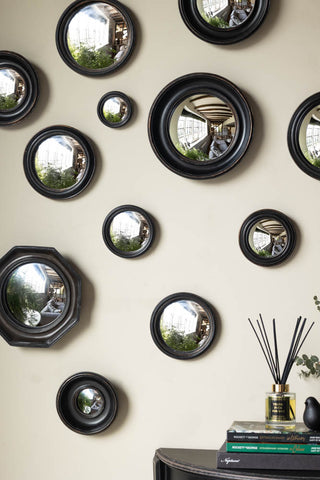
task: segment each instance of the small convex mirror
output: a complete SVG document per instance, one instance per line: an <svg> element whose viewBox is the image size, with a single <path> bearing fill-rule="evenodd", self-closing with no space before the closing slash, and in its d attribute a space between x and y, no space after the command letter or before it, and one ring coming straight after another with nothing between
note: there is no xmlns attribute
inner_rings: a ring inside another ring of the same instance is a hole
<svg viewBox="0 0 320 480"><path fill-rule="evenodd" d="M79 393L77 397L77 405L81 413L87 416L90 416L90 418L94 418L101 414L104 408L104 398L100 390L93 388L83 388Z"/></svg>
<svg viewBox="0 0 320 480"><path fill-rule="evenodd" d="M104 222L102 232L104 241L109 249L116 255L126 258L130 258L139 256L146 252L150 247L152 243L154 235L154 231L153 222L149 214L144 210L138 207L131 205L126 205L115 208L108 214Z"/></svg>
<svg viewBox="0 0 320 480"><path fill-rule="evenodd" d="M207 23L213 27L221 29L228 29L240 26L241 25L248 20L253 11L255 0L241 0L237 1L223 0L197 0L197 7L202 17Z"/></svg>
<svg viewBox="0 0 320 480"><path fill-rule="evenodd" d="M152 314L150 327L153 339L159 349L169 356L179 359L188 359L199 355L205 351L210 345L214 337L216 323L212 307L202 298L193 294L187 293L178 293L165 298L158 304Z"/></svg>
<svg viewBox="0 0 320 480"><path fill-rule="evenodd" d="M291 221L283 214L277 211L271 210L261 210L254 213L247 218L241 227L239 240L241 249L246 257L254 263L264 266L269 266L281 263L292 253L295 245L295 232Z"/></svg>
<svg viewBox="0 0 320 480"><path fill-rule="evenodd" d="M170 137L173 144L180 153L188 160L199 162L217 161L222 155L227 154L231 147L236 133L236 121L234 113L230 105L218 97L213 96L209 94L197 94L186 98L179 104L173 113L170 123Z"/></svg>
<svg viewBox="0 0 320 480"><path fill-rule="evenodd" d="M102 122L106 125L112 128L116 128L120 127L124 125L130 120L132 113L132 105L130 99L123 92L114 91L106 94L101 98L98 104L97 111L99 117Z"/></svg>

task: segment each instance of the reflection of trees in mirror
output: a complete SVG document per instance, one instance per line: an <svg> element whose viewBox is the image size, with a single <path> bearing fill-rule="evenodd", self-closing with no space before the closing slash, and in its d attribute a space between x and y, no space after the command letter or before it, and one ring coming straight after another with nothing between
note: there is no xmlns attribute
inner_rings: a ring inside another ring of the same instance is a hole
<svg viewBox="0 0 320 480"><path fill-rule="evenodd" d="M190 159L198 161L207 161L209 160L209 156L202 151L195 148L189 149L184 148L180 143L177 143L176 146L177 149L181 154Z"/></svg>
<svg viewBox="0 0 320 480"><path fill-rule="evenodd" d="M195 350L198 346L200 339L194 333L186 334L178 330L173 326L167 329L160 327L162 337L166 344L171 348L175 350L182 351L188 351Z"/></svg>
<svg viewBox="0 0 320 480"><path fill-rule="evenodd" d="M121 121L122 119L120 114L118 113L113 113L103 110L103 114L106 120L111 123L117 123Z"/></svg>
<svg viewBox="0 0 320 480"><path fill-rule="evenodd" d="M306 151L304 153L305 158L313 165L316 167L320 168L320 157L314 157L310 152Z"/></svg>
<svg viewBox="0 0 320 480"><path fill-rule="evenodd" d="M212 26L218 28L227 28L229 27L229 23L224 20L223 18L219 18L218 16L212 17L207 16L205 13L202 13L202 16L204 20Z"/></svg>
<svg viewBox="0 0 320 480"><path fill-rule="evenodd" d="M263 250L253 249L256 254L262 257L271 257L272 255L272 253L266 250Z"/></svg>
<svg viewBox="0 0 320 480"><path fill-rule="evenodd" d="M74 185L77 181L78 173L72 168L65 170L55 168L51 166L44 168L39 167L36 163L36 171L39 178L44 185L50 188L57 189L63 189L68 188Z"/></svg>
<svg viewBox="0 0 320 480"><path fill-rule="evenodd" d="M8 96L6 95L0 95L0 110L7 110L15 108L18 104L18 100L17 96L13 94L13 95Z"/></svg>
<svg viewBox="0 0 320 480"><path fill-rule="evenodd" d="M318 356L314 355L311 355L310 358L305 354L304 353L301 357L297 357L295 362L297 366L305 367L308 370L306 370L301 369L300 373L299 371L299 376L302 377L307 378L311 376L316 378L320 378L320 365Z"/></svg>
<svg viewBox="0 0 320 480"><path fill-rule="evenodd" d="M113 49L105 50L97 50L92 47L89 47L82 43L78 46L69 44L68 47L71 54L74 59L80 66L91 69L100 69L108 67L114 64L116 60L111 56L117 52Z"/></svg>
<svg viewBox="0 0 320 480"><path fill-rule="evenodd" d="M45 296L38 293L31 287L25 283L21 281L21 278L19 277L19 273L13 273L8 282L6 293L7 300L9 308L12 313L16 319L24 323L26 319L26 313L31 310L41 313L40 312L45 303Z"/></svg>
<svg viewBox="0 0 320 480"><path fill-rule="evenodd" d="M111 231L110 235L112 242L116 248L124 252L127 252L139 250L141 248L143 241L143 239L139 236L132 238L128 238L121 235L114 235Z"/></svg>

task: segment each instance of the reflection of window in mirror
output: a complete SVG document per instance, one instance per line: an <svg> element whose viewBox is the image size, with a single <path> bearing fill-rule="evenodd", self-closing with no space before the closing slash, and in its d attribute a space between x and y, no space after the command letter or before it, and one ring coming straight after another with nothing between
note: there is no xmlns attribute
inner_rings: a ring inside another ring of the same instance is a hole
<svg viewBox="0 0 320 480"><path fill-rule="evenodd" d="M110 236L115 247L122 251L127 252L138 250L145 246L145 245L149 239L150 231L148 223L142 215L133 211L126 211L115 216L110 225Z"/></svg>
<svg viewBox="0 0 320 480"><path fill-rule="evenodd" d="M299 134L299 144L302 152L304 156L310 163L316 167L320 168L320 106L316 106L306 115L302 122Z"/></svg>
<svg viewBox="0 0 320 480"><path fill-rule="evenodd" d="M20 74L16 70L9 68L0 68L0 111L5 111L13 109L21 104L25 97L26 93L26 85L24 80Z"/></svg>
<svg viewBox="0 0 320 480"><path fill-rule="evenodd" d="M236 27L244 23L250 16L254 8L255 0L197 0L197 6L200 13L204 20L212 26L221 29L227 29Z"/></svg>

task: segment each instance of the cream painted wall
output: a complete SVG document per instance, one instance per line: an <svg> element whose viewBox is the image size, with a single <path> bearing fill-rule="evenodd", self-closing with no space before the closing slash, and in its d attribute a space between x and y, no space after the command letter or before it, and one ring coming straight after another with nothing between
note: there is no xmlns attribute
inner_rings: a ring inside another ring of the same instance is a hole
<svg viewBox="0 0 320 480"><path fill-rule="evenodd" d="M53 246L76 266L83 278L83 304L80 324L52 348L42 350L11 347L1 339L0 480L46 480L90 478L151 480L153 451L158 447L219 448L223 441L226 429L234 419L264 419L264 393L271 387L271 378L246 319L261 312L265 319L277 318L282 352L287 350L293 323L299 314L317 322L304 349L305 353L319 353L320 317L313 304L312 296L320 291L319 267L320 263L318 208L320 183L300 171L291 159L286 142L287 127L293 112L304 99L319 90L320 58L317 52L320 13L318 0L308 0L308 12L302 0L271 0L271 9L265 22L254 36L236 45L224 47L207 44L191 34L180 17L176 0L126 0L125 4L134 12L138 40L133 58L120 72L101 78L89 78L76 74L62 62L55 45L55 26L69 0L1 0L0 49L19 52L34 64L40 77L41 95L35 110L22 123L0 130L1 160L0 192L1 200L1 256L16 244ZM205 182L188 180L171 173L156 158L147 140L147 116L154 98L165 85L180 75L203 71L222 75L234 82L246 95L253 111L255 127L251 148L237 167L224 176ZM95 145L98 167L91 186L75 199L64 201L51 200L37 194L25 179L22 164L24 149L30 138L41 129L56 124L70 125L83 131ZM165 296L178 291L190 291L202 296L214 305L220 316L218 335L208 354L188 362L171 359L160 352L153 343L149 330L150 315L155 305ZM56 392L66 377L81 370L91 370L106 376L115 386L119 394L120 408L116 421L105 433L91 437L75 434L61 423L55 409ZM271 269L255 266L243 256L238 245L238 232L243 221L251 212L263 208L277 208L293 219L300 232L296 252L286 264ZM101 229L104 218L111 209L125 203L136 204L149 211L157 220L157 239L150 253L135 260L121 259L110 253L102 242ZM127 127L119 130L108 129L97 119L96 106L101 96L110 90L121 90L135 100L135 115ZM300 380L295 367L290 378L291 390L297 392L299 420L306 396L320 396L320 382Z"/></svg>

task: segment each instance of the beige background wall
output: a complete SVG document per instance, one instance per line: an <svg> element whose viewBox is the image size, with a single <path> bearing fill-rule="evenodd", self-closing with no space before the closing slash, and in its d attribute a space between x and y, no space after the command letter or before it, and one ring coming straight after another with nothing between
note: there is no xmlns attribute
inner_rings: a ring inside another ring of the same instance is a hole
<svg viewBox="0 0 320 480"><path fill-rule="evenodd" d="M133 57L126 66L111 76L91 78L76 74L62 62L55 45L55 27L69 0L1 0L0 31L0 49L19 52L34 64L40 77L41 96L35 110L19 124L0 130L1 160L0 190L1 202L1 256L16 244L53 246L76 266L83 278L83 304L80 324L52 348L45 350L10 347L0 338L1 379L0 386L0 475L2 480L105 478L112 480L151 480L153 452L157 447L219 448L223 441L226 429L234 419L264 419L264 392L271 387L271 378L247 321L247 316L256 317L260 311L266 320L277 318L282 351L287 350L293 323L299 314L317 322L304 353L319 353L319 314L314 308L312 296L320 291L319 268L319 232L318 210L320 183L300 171L289 155L286 142L287 127L293 112L304 99L319 90L320 58L318 53L319 33L319 0L308 0L308 11L301 0L272 0L269 16L254 36L236 45L224 47L207 44L191 34L180 17L176 0L125 0L137 24L137 43ZM255 129L250 149L237 167L226 175L210 181L192 181L173 174L157 160L148 142L147 117L154 98L165 85L180 75L202 71L222 75L234 82L245 93L253 110ZM64 201L50 200L36 193L25 179L22 164L24 149L30 138L41 129L56 124L70 125L84 132L94 143L98 166L91 186L74 199ZM164 297L177 291L188 291L201 295L214 305L220 316L218 335L211 351L197 359L186 362L171 359L160 352L153 343L149 330L149 319L154 306ZM91 437L75 434L64 426L56 413L55 398L59 385L70 375L81 370L91 370L106 376L115 386L119 394L120 408L116 421L105 433ZM238 245L238 231L244 219L259 208L276 208L291 217L299 230L298 246L292 258L284 265L268 269L251 264L242 254ZM127 202L148 210L157 220L157 240L149 254L134 260L121 259L110 253L103 243L101 229L104 218L111 209ZM122 90L135 101L135 115L127 127L119 130L108 129L97 119L96 106L101 96L111 90ZM304 399L311 394L319 397L319 381L302 381L294 368L289 382L298 399L298 415L301 420Z"/></svg>

